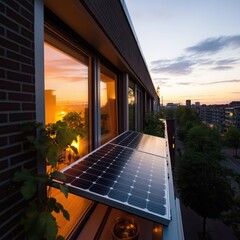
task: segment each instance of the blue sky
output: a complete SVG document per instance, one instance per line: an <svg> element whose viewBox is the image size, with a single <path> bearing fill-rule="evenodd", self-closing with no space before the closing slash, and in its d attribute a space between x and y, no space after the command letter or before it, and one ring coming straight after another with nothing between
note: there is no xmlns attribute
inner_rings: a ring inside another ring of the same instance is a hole
<svg viewBox="0 0 240 240"><path fill-rule="evenodd" d="M164 104L171 102L185 104L185 99L191 99L193 103L197 101L208 104L213 104L228 103L234 100L240 100L240 0L201 0L196 1L192 0L125 0L128 10L138 37L145 60L147 64L155 86L160 86L160 94L163 99Z"/></svg>

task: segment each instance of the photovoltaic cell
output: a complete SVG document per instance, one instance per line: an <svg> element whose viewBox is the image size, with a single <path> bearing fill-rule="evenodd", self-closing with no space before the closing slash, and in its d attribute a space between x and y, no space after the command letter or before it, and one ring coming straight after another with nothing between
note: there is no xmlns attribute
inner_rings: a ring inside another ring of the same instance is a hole
<svg viewBox="0 0 240 240"><path fill-rule="evenodd" d="M71 192L108 205L112 206L163 224L168 224L170 220L168 180L167 162L166 158L162 156L162 152L158 155L142 151L143 139L147 139L149 136L135 132L127 131L110 142L70 165L61 171L67 176L67 184ZM164 139L158 139L162 147L164 144Z"/></svg>

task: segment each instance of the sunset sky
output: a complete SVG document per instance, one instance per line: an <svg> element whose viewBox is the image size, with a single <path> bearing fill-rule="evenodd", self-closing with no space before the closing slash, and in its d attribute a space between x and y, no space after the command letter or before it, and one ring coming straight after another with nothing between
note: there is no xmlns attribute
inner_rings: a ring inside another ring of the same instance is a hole
<svg viewBox="0 0 240 240"><path fill-rule="evenodd" d="M235 100L240 100L240 0L203 0L199 1L187 0L125 0L132 21L144 56L155 86L160 86L160 94L164 104L171 102L185 104L185 99L191 99L192 103L199 102L202 104L215 104L228 103Z"/></svg>

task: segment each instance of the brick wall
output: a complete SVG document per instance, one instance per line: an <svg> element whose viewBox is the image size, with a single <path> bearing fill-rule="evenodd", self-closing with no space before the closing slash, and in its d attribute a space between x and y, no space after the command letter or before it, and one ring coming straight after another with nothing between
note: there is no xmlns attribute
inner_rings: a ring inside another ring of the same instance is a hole
<svg viewBox="0 0 240 240"><path fill-rule="evenodd" d="M0 239L22 239L22 226L19 225L20 214L24 203L18 190L11 187L11 180L15 171L23 166L31 168L36 168L36 162L32 152L29 152L28 146L21 131L21 124L35 119L35 94L34 61L34 0L0 0L0 86L0 197L0 214L1 218L0 225Z"/></svg>

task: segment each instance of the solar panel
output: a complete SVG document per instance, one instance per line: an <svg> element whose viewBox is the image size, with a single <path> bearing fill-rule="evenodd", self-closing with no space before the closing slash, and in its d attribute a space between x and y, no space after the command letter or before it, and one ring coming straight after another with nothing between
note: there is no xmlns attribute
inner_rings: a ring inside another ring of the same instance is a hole
<svg viewBox="0 0 240 240"><path fill-rule="evenodd" d="M154 154L165 157L166 155L166 146L164 138L161 138L137 132L129 131L127 131L118 137L112 140L111 143L117 144L119 145L128 147L141 151Z"/></svg>
<svg viewBox="0 0 240 240"><path fill-rule="evenodd" d="M170 220L167 161L166 158L155 154L148 153L138 150L138 145L141 150L141 142L143 138L148 138L148 135L140 134L135 132L127 131L112 141L106 144L79 160L70 165L61 171L67 176L67 182L70 192L111 206L163 224L168 224Z"/></svg>

